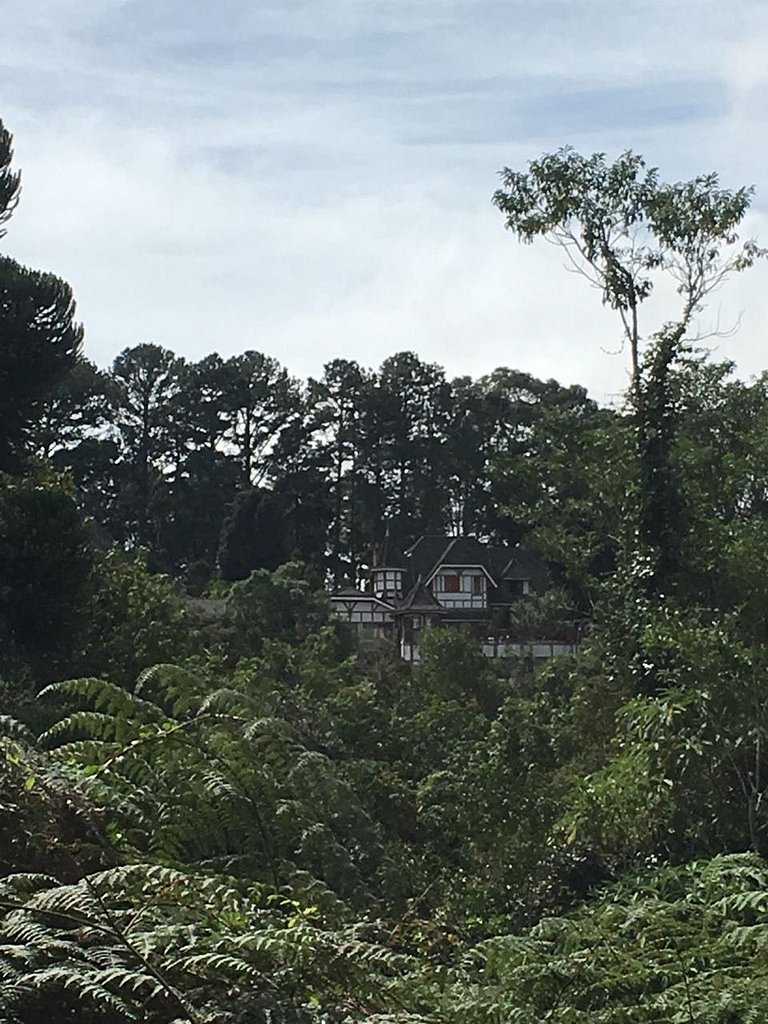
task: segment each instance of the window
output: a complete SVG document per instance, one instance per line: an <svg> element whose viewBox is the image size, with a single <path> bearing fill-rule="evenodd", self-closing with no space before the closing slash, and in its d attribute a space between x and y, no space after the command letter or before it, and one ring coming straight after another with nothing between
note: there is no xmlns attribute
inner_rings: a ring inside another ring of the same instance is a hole
<svg viewBox="0 0 768 1024"><path fill-rule="evenodd" d="M505 586L509 595L518 596L527 595L531 593L530 580L517 579L513 580L505 580Z"/></svg>
<svg viewBox="0 0 768 1024"><path fill-rule="evenodd" d="M472 577L472 592L473 596L482 596L483 592L483 577L479 575Z"/></svg>
<svg viewBox="0 0 768 1024"><path fill-rule="evenodd" d="M456 593L460 592L460 577L455 574L453 575L445 575L442 577L443 583L442 591L449 593Z"/></svg>

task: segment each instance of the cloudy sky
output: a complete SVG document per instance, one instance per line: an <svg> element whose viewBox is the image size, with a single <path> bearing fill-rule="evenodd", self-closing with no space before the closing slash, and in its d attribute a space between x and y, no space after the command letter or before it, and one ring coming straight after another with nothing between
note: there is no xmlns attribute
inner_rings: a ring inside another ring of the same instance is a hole
<svg viewBox="0 0 768 1024"><path fill-rule="evenodd" d="M0 60L0 116L13 132L25 190L4 244L6 251L29 265L55 271L73 284L91 358L106 366L124 346L153 340L191 358L255 348L277 357L298 375L317 374L328 359L343 356L373 367L394 351L409 349L457 374L481 375L503 364L588 387L600 399L618 393L627 379L617 323L585 283L564 271L561 254L545 244L519 247L489 200L502 165L523 168L527 160L567 143L586 151L640 151L672 181L717 169L725 186L753 183L758 192L745 232L768 240L768 6L761 0L357 0L33 0L4 4ZM727 285L711 302L701 329L729 328L741 317L739 333L715 341L718 357L735 359L745 377L768 364L768 262ZM649 330L666 314L663 295L647 316Z"/></svg>

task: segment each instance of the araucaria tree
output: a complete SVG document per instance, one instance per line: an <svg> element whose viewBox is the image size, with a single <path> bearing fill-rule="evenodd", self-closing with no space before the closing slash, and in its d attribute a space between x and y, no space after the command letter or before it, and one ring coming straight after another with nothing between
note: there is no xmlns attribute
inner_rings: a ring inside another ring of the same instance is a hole
<svg viewBox="0 0 768 1024"><path fill-rule="evenodd" d="M83 330L74 321L75 306L71 290L67 284L52 274L31 270L6 257L0 257L0 407L2 411L0 426L0 472L12 467L41 402L54 385L75 365L80 356ZM12 137L0 120L0 239L5 235L4 225L12 215L18 201L21 175L12 169Z"/></svg>

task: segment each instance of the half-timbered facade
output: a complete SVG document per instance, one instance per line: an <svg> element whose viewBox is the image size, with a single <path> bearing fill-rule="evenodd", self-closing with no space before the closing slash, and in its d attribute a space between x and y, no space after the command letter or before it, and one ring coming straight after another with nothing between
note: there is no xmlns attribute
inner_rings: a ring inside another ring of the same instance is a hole
<svg viewBox="0 0 768 1024"><path fill-rule="evenodd" d="M361 588L350 587L333 593L330 598L337 617L352 624L365 636L386 637L397 642L403 657L411 662L419 659L419 643L422 630L430 625L468 623L475 626L486 654L496 656L524 653L519 642L512 644L493 625L500 611L549 587L549 577L546 567L536 555L520 548L494 547L483 544L474 538L424 535L403 553L387 541L374 552L373 564L368 578ZM551 653L544 655L532 650L532 656L547 656L562 652L550 643Z"/></svg>

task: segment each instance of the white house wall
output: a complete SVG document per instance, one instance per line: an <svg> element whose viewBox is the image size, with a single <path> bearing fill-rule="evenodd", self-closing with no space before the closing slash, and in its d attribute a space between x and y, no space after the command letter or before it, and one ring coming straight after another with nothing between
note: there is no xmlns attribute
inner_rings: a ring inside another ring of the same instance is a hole
<svg viewBox="0 0 768 1024"><path fill-rule="evenodd" d="M377 569L372 571L372 576L373 590L377 593L402 593L403 587L403 572L398 570L381 570Z"/></svg>
<svg viewBox="0 0 768 1024"><path fill-rule="evenodd" d="M332 608L339 619L358 625L382 625L392 623L393 619L391 611L369 600L356 601L342 600L332 600Z"/></svg>
<svg viewBox="0 0 768 1024"><path fill-rule="evenodd" d="M484 609L488 607L488 598L487 591L488 581L485 572L481 569L472 568L458 570L446 569L441 568L432 580L431 590L437 601L444 607L448 609ZM445 589L444 578L459 576L459 591L450 591ZM480 594L473 593L475 586L479 586ZM479 580L479 584L475 584L474 580Z"/></svg>

